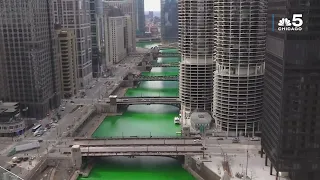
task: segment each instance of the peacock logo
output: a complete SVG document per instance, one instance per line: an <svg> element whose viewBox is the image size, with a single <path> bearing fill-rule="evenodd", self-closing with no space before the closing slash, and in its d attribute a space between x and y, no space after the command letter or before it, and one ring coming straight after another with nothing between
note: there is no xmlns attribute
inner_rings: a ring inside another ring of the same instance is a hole
<svg viewBox="0 0 320 180"><path fill-rule="evenodd" d="M278 26L287 26L287 27L292 25L290 20L287 18L283 18L279 20Z"/></svg>

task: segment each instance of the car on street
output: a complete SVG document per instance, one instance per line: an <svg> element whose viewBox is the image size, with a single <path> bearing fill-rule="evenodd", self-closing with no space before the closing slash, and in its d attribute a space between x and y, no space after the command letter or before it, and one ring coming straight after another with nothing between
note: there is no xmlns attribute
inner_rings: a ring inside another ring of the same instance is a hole
<svg viewBox="0 0 320 180"><path fill-rule="evenodd" d="M240 143L240 141L238 137L235 137L232 141L232 143Z"/></svg>
<svg viewBox="0 0 320 180"><path fill-rule="evenodd" d="M250 137L250 141L260 141L260 139L256 137L252 137L251 139Z"/></svg>
<svg viewBox="0 0 320 180"><path fill-rule="evenodd" d="M217 138L217 140L224 140L224 138L220 137L221 138Z"/></svg>

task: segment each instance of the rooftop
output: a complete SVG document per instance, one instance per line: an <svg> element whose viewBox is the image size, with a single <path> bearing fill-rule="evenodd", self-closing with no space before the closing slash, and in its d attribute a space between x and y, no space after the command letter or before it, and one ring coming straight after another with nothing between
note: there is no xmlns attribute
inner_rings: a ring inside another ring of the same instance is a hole
<svg viewBox="0 0 320 180"><path fill-rule="evenodd" d="M190 117L191 121L198 123L208 124L210 123L212 119L211 115L207 112L193 112Z"/></svg>
<svg viewBox="0 0 320 180"><path fill-rule="evenodd" d="M0 114L5 113L12 113L17 111L19 103L17 102L1 102L0 100Z"/></svg>

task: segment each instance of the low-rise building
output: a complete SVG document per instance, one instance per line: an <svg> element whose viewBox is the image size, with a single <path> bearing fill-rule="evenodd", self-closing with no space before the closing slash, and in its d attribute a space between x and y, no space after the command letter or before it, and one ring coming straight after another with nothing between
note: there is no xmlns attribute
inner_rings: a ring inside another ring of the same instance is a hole
<svg viewBox="0 0 320 180"><path fill-rule="evenodd" d="M12 137L20 135L24 133L25 129L25 123L23 119L21 118L20 113L20 104L17 102L4 102L0 101L0 137Z"/></svg>
<svg viewBox="0 0 320 180"><path fill-rule="evenodd" d="M192 129L196 131L200 131L202 134L205 131L210 129L210 127L212 119L211 115L207 112L193 112L190 117L191 125Z"/></svg>

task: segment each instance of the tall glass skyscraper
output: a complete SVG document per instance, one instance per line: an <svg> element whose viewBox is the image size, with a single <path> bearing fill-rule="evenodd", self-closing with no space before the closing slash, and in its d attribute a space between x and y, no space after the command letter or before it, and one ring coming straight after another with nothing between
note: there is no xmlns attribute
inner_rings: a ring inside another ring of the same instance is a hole
<svg viewBox="0 0 320 180"><path fill-rule="evenodd" d="M177 41L179 37L178 30L178 4L177 0L161 0L161 37L163 41Z"/></svg>
<svg viewBox="0 0 320 180"><path fill-rule="evenodd" d="M145 22L144 5L144 0L136 0L136 5L137 11L136 16L137 14L136 20L137 18L137 24L136 35L139 36L144 36L145 32Z"/></svg>
<svg viewBox="0 0 320 180"><path fill-rule="evenodd" d="M268 4L268 16L267 39L265 69L264 111L262 125L262 147L266 155L266 163L268 158L271 162L270 167L274 167L277 171L272 174L278 174L278 172L288 172L291 180L320 180L320 52L320 1L316 0L297 1L295 0L282 0L272 1L270 0Z"/></svg>

